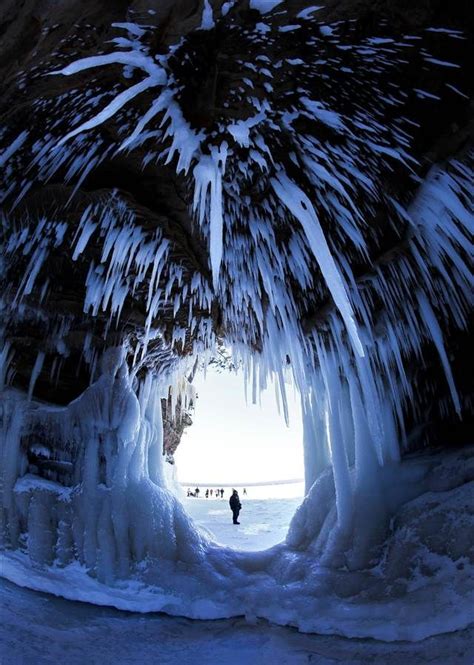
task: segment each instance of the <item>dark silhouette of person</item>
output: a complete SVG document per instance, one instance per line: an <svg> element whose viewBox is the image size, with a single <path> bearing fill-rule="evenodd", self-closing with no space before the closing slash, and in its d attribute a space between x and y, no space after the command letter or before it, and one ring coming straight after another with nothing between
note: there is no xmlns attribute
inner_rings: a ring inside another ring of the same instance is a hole
<svg viewBox="0 0 474 665"><path fill-rule="evenodd" d="M195 490L195 494L194 492L195 497L199 497L199 495L200 491L198 487Z"/></svg>
<svg viewBox="0 0 474 665"><path fill-rule="evenodd" d="M209 490L207 489L205 493L205 498L207 499L209 496Z"/></svg>
<svg viewBox="0 0 474 665"><path fill-rule="evenodd" d="M224 496L224 491L223 487L220 491L221 497L222 499Z"/></svg>
<svg viewBox="0 0 474 665"><path fill-rule="evenodd" d="M239 514L242 507L239 496L237 490L233 489L232 495L229 500L229 504L232 511L233 517L233 524L237 525L241 523L238 520Z"/></svg>
<svg viewBox="0 0 474 665"><path fill-rule="evenodd" d="M247 495L247 491L245 487L243 490L243 494L244 496Z"/></svg>

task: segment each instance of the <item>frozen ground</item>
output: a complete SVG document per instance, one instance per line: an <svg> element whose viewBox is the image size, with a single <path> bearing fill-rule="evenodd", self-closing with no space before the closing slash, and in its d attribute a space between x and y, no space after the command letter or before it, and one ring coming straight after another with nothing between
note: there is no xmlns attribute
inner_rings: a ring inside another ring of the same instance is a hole
<svg viewBox="0 0 474 665"><path fill-rule="evenodd" d="M236 526L232 524L232 515L228 502L228 496L223 499L198 499L194 498L186 499L185 504L186 510L200 526L205 528L212 533L214 539L221 544L232 546L233 548L245 550L261 550L272 546L284 540L288 530L288 526L302 498L293 498L266 500L250 498L253 490L249 489L249 498L241 495L242 509L239 517L240 525Z"/></svg>
<svg viewBox="0 0 474 665"><path fill-rule="evenodd" d="M183 559L148 559L127 578L108 585L87 574L86 566L74 561L65 566L45 566L23 551L4 552L0 568L1 576L18 585L75 601L82 601L129 611L154 614L158 612L208 621L244 617L253 624L256 617L267 619L279 625L295 626L308 633L392 641L408 640L419 641L438 634L462 630L474 624L473 577L469 556L473 523L471 512L473 483L466 482L471 476L474 448L446 455L430 455L405 461L396 471L396 479L387 479L386 488L396 487L393 507L393 525L384 543L382 557L377 567L352 571L341 564L337 567L326 567L318 552L312 551L313 562L308 562L301 550L335 517L334 498L327 490L329 475L324 473L296 512L287 541L263 551L247 551L275 542L285 535L286 525L298 500L263 502L249 494L244 503L240 526L232 526L227 499L186 499L187 506L222 545L218 546L199 535L179 504L172 511ZM400 505L399 487L403 480L402 499L409 498L408 490L416 482L415 498ZM190 543L194 545L197 558L187 559ZM139 501L133 504L135 524ZM255 535L264 530L265 539ZM231 537L235 547L226 546ZM162 529L161 539L169 532ZM324 518L323 528L317 525Z"/></svg>
<svg viewBox="0 0 474 665"><path fill-rule="evenodd" d="M471 665L474 661L474 629L431 638L419 643L382 643L371 640L350 640L339 637L304 635L292 629L268 625L265 621L249 624L244 619L222 620L209 622L195 621L158 614L140 615L66 600L21 588L0 579L0 652L2 665L105 665L215 665L327 665L331 664L356 665L414 665L425 663L444 665Z"/></svg>
<svg viewBox="0 0 474 665"><path fill-rule="evenodd" d="M212 621L194 621L156 613L140 614L66 600L21 588L3 580L0 584L0 665L51 665L62 662L68 665L131 665L135 663L165 665L206 665L218 662L224 665L326 665L339 663L345 665L414 665L425 663L444 665L471 665L474 661L474 627L460 632L437 636L415 643L404 642L384 643L373 640L348 639L335 636L304 635L293 629L270 625L264 621L246 621L242 618ZM248 498L243 503L240 527L233 527L227 499L186 499L186 508L201 525L211 531L219 542L243 549L259 549L273 544L284 538L289 520L300 500L296 498L265 500Z"/></svg>

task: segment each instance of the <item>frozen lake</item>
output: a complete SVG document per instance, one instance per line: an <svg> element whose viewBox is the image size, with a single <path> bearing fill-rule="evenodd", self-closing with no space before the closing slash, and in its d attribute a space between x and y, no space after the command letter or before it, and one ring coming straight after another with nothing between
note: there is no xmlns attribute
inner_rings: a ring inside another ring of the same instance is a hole
<svg viewBox="0 0 474 665"><path fill-rule="evenodd" d="M189 498L185 500L186 509L199 526L203 527L210 531L216 541L222 544L245 550L256 550L268 548L284 540L291 520L297 507L302 502L302 497L271 499L272 500L251 498L254 494L258 495L260 488L248 488L248 496L241 496L242 509L239 517L240 525L233 525L228 501L229 495L228 490L223 499L210 498L206 499Z"/></svg>

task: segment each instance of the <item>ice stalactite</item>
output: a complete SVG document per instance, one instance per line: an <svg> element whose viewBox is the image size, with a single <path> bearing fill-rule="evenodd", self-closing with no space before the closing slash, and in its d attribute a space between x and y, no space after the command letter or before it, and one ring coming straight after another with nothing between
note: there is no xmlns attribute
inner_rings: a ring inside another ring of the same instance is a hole
<svg viewBox="0 0 474 665"><path fill-rule="evenodd" d="M33 394L36 381L42 369L45 355L43 351L39 351L37 355L35 363L32 370L28 391L28 399L32 399L31 398Z"/></svg>
<svg viewBox="0 0 474 665"><path fill-rule="evenodd" d="M329 290L338 309L345 323L356 352L363 357L364 353L358 332L354 314L340 273L333 259L315 212L310 200L285 174L276 178L272 184L278 197L282 202L300 222L303 228L310 248L315 256Z"/></svg>
<svg viewBox="0 0 474 665"><path fill-rule="evenodd" d="M204 5L202 17L201 29L206 30L212 29L215 25L213 17L213 11L211 5L209 4L209 0L204 0Z"/></svg>
<svg viewBox="0 0 474 665"><path fill-rule="evenodd" d="M131 575L138 564L148 558L175 561L197 561L203 541L168 485L163 450L161 399L169 387L164 379L147 377L136 393L132 386L122 349L110 349L103 355L99 379L80 397L63 410L26 401L13 392L4 394L2 402L2 546L15 549L28 533L24 546L32 561L41 564L65 566L77 558L96 579L106 583ZM30 450L36 442L36 431L42 436L42 455L47 457L51 480L35 474L35 464L28 461Z"/></svg>
<svg viewBox="0 0 474 665"><path fill-rule="evenodd" d="M420 313L430 337L431 337L440 357L449 387L453 403L457 413L461 418L461 406L457 390L454 381L448 357L444 345L442 332L436 317L430 304L426 296L423 292L418 292L417 296L420 308Z"/></svg>
<svg viewBox="0 0 474 665"><path fill-rule="evenodd" d="M208 189L210 189L209 198L209 250L214 289L217 291L223 252L223 240L224 228L223 205L222 177L225 167L227 152L227 143L224 142L219 150L213 148L209 157L203 157L195 167L193 174L195 181L194 210L199 209L199 220L202 225L206 215L208 195Z"/></svg>

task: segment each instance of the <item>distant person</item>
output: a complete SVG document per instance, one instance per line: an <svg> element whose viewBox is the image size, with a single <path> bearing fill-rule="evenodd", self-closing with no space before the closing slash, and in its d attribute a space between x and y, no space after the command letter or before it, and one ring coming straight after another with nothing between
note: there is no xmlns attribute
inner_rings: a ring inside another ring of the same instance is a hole
<svg viewBox="0 0 474 665"><path fill-rule="evenodd" d="M209 496L209 491L210 490L206 489L205 496L206 500Z"/></svg>
<svg viewBox="0 0 474 665"><path fill-rule="evenodd" d="M243 495L245 496L247 495L247 491L245 487L243 490Z"/></svg>
<svg viewBox="0 0 474 665"><path fill-rule="evenodd" d="M195 489L194 496L198 498L199 496L200 491L198 487Z"/></svg>
<svg viewBox="0 0 474 665"><path fill-rule="evenodd" d="M224 489L221 489L220 492L221 498L225 497L224 496Z"/></svg>
<svg viewBox="0 0 474 665"><path fill-rule="evenodd" d="M233 517L233 524L236 525L241 524L238 520L239 514L242 507L239 496L237 490L233 489L232 495L229 500L229 504L232 511Z"/></svg>
<svg viewBox="0 0 474 665"><path fill-rule="evenodd" d="M213 489L210 489L210 495L212 498L213 494Z"/></svg>

